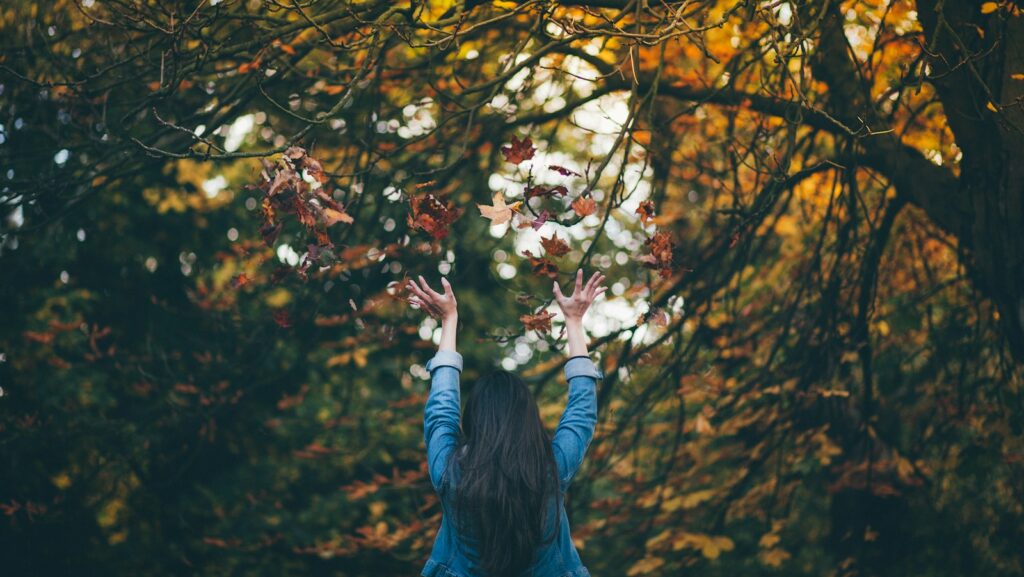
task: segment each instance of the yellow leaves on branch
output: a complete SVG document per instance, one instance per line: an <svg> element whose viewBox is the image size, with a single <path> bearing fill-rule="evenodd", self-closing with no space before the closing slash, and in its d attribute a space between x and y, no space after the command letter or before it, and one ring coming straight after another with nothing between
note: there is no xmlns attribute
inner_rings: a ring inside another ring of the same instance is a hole
<svg viewBox="0 0 1024 577"><path fill-rule="evenodd" d="M736 546L729 537L709 535L701 533L681 532L673 533L671 529L667 529L658 535L648 540L646 544L648 550L664 542L670 543L673 551L677 551L687 548L699 550L706 559L716 559L724 552L732 551Z"/></svg>
<svg viewBox="0 0 1024 577"><path fill-rule="evenodd" d="M675 496L667 500L662 503L662 509L666 512L673 512L679 509L692 509L701 503L710 499L715 495L715 491L711 489L706 489L693 492L688 494Z"/></svg>
<svg viewBox="0 0 1024 577"><path fill-rule="evenodd" d="M664 559L657 557L644 557L633 564L627 572L627 577L633 577L637 575L642 575L649 574L653 572L664 564Z"/></svg>
<svg viewBox="0 0 1024 577"><path fill-rule="evenodd" d="M361 369L366 366L368 362L368 357L369 349L365 348L359 348L354 350L341 353L328 359L327 364L327 368L342 365L346 365L351 362Z"/></svg>
<svg viewBox="0 0 1024 577"><path fill-rule="evenodd" d="M492 205L483 205L478 203L477 205L481 212L482 216L491 220L491 226L502 224L510 220L514 210L518 209L522 202L518 201L510 205L506 205L502 191L498 191L492 195Z"/></svg>

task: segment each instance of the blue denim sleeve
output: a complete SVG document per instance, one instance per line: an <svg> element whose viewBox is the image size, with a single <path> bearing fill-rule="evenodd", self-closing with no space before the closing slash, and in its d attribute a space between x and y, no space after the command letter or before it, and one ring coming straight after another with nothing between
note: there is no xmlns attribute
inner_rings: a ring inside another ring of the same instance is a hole
<svg viewBox="0 0 1024 577"><path fill-rule="evenodd" d="M604 376L588 356L577 356L570 359L563 368L569 387L567 404L553 438L553 449L558 468L561 491L566 490L581 464L587 449L592 439L597 419L596 382Z"/></svg>
<svg viewBox="0 0 1024 577"><path fill-rule="evenodd" d="M440 350L426 363L426 369L431 373L431 389L425 406L424 417L424 438L426 449L429 475L435 491L439 490L440 483L449 453L457 443L460 431L460 377L463 366L462 354L454 351Z"/></svg>

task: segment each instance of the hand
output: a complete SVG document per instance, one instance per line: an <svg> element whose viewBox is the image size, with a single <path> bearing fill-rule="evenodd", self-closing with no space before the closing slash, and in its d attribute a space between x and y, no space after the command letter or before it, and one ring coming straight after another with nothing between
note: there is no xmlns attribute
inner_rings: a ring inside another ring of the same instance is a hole
<svg viewBox="0 0 1024 577"><path fill-rule="evenodd" d="M608 288L599 285L606 277L599 272L595 272L591 278L587 281L586 286L582 286L583 274L582 268L577 270L574 292L571 297L566 298L562 293L559 285L556 280L553 286L553 292L566 320L582 319L591 303Z"/></svg>
<svg viewBox="0 0 1024 577"><path fill-rule="evenodd" d="M409 297L408 302L423 309L432 317L439 320L443 320L457 317L457 302L447 278L442 276L441 281L445 293L441 294L432 290L421 275L418 277L420 285L411 279L408 281L408 285L414 296Z"/></svg>

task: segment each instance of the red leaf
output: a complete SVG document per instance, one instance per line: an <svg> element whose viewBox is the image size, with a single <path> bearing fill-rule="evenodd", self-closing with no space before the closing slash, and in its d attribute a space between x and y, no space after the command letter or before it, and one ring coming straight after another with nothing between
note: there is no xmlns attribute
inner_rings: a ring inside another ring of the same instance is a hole
<svg viewBox="0 0 1024 577"><path fill-rule="evenodd" d="M513 134L511 142L511 145L503 146L500 150L508 162L518 165L524 161L533 158L534 154L536 150L532 143L531 139L528 137L521 141Z"/></svg>
<svg viewBox="0 0 1024 577"><path fill-rule="evenodd" d="M538 216L538 218L533 221L532 226L535 230L539 230L545 222L549 220L551 215L547 210L543 210Z"/></svg>
<svg viewBox="0 0 1024 577"><path fill-rule="evenodd" d="M559 257L567 254L570 250L570 246L563 240L557 237L557 231L549 238L542 237L540 242L547 254L555 257Z"/></svg>
<svg viewBox="0 0 1024 577"><path fill-rule="evenodd" d="M557 266L546 258L542 258L534 257L531 251L525 250L523 255L529 258L533 274L540 276L547 276L553 279L558 279L558 270Z"/></svg>
<svg viewBox="0 0 1024 577"><path fill-rule="evenodd" d="M523 315L519 318L527 330L535 330L545 332L550 332L552 328L551 325L551 320L555 315L555 313L547 312L528 315Z"/></svg>
<svg viewBox="0 0 1024 577"><path fill-rule="evenodd" d="M574 175L578 177L582 176L581 174L576 172L572 170L561 166L555 165L550 165L549 169L553 170L564 176Z"/></svg>
<svg viewBox="0 0 1024 577"><path fill-rule="evenodd" d="M421 228L435 239L440 240L446 238L450 226L462 213L462 209L456 207L450 202L444 204L431 193L425 195L410 198L411 213L407 217L407 224L412 228Z"/></svg>

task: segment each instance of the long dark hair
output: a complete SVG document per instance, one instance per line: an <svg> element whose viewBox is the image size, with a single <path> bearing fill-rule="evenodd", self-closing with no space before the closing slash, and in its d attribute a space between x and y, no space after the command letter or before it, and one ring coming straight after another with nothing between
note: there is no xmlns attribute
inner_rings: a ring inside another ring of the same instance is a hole
<svg viewBox="0 0 1024 577"><path fill-rule="evenodd" d="M559 496L559 480L550 437L541 420L537 405L526 383L517 374L504 370L495 370L477 381L464 406L461 439L449 458L448 471L457 464L460 477L455 488L454 513L459 533L474 545L476 570L487 577L515 577L531 565L537 546L553 541L558 531L560 516L556 507L549 511L550 500ZM554 530L547 535L544 530L550 514L554 519Z"/></svg>

